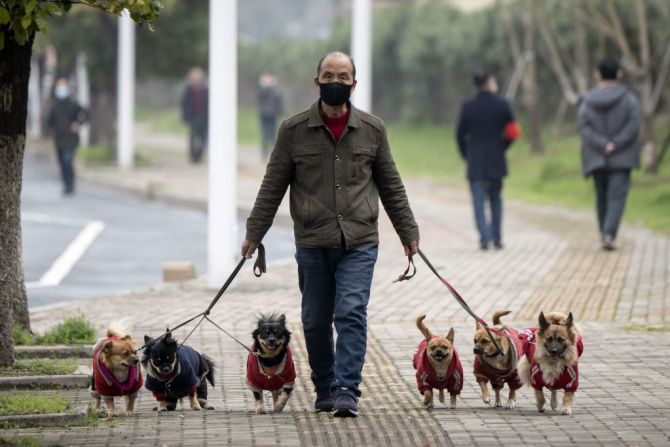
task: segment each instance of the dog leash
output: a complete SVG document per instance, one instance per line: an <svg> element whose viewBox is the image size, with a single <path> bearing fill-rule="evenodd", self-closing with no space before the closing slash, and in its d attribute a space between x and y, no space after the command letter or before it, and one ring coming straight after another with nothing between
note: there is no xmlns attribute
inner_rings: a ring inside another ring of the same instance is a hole
<svg viewBox="0 0 670 447"><path fill-rule="evenodd" d="M166 331L158 337L150 342L143 345L134 352L136 352L145 348L150 344L165 337L169 333L190 323L200 317L200 319L180 344L179 347L180 349L188 339L195 331L205 319L217 327L236 341L244 346L247 350L251 352L249 348L212 321L208 317L212 309L218 302L221 297L233 281L246 261L244 256L238 263L234 269L208 306L206 310L186 320L171 328L168 327ZM253 268L253 272L256 277L260 277L267 272L265 249L262 243L258 247L258 253Z"/></svg>
<svg viewBox="0 0 670 447"><path fill-rule="evenodd" d="M454 287L440 274L420 249L418 249L417 252L424 262L434 274L447 288L451 294L466 312L471 316L485 329L490 340L491 340L499 354L503 354L502 348L492 336L492 332L500 334L500 331L494 328L489 327L486 321L475 313ZM410 279L416 275L416 267L413 260L412 255L408 255L408 266L404 273L397 278L394 282L397 282ZM413 273L408 275L411 265L413 268Z"/></svg>

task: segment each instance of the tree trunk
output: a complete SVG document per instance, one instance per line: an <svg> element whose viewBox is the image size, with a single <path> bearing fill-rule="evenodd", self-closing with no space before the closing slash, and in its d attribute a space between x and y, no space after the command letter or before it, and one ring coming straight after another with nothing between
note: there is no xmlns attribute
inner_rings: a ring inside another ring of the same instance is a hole
<svg viewBox="0 0 670 447"><path fill-rule="evenodd" d="M18 45L6 30L0 28L0 32L6 32L5 47L0 50L0 254L0 308L4 314L0 317L0 366L12 365L14 356L12 334L12 329L14 320L29 329L29 315L27 309L27 300L23 274L20 211L20 202L26 129L28 85L33 37L25 45Z"/></svg>
<svg viewBox="0 0 670 447"><path fill-rule="evenodd" d="M654 122L654 114L644 111L644 107L643 105L642 128L643 132L642 155L642 163L644 171L649 174L656 174L658 171L658 155L656 150Z"/></svg>
<svg viewBox="0 0 670 447"><path fill-rule="evenodd" d="M524 28L524 49L527 59L527 64L522 81L523 93L523 102L527 118L530 149L532 153L544 153L544 148L542 138L542 124L538 99L537 68L535 50L535 18L538 14L529 12L524 14L523 26ZM537 0L530 0L530 9L536 11L537 7Z"/></svg>

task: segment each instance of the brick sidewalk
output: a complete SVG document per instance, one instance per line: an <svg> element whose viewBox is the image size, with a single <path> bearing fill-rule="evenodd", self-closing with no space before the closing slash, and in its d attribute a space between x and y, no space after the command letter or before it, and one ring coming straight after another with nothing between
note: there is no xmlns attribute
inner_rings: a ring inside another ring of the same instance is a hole
<svg viewBox="0 0 670 447"><path fill-rule="evenodd" d="M152 396L143 392L135 415L112 424L102 422L99 427L62 430L10 430L0 436L34 435L60 445L288 445L628 445L669 445L668 420L670 413L670 337L668 332L634 332L625 330L624 324L669 325L670 244L668 238L631 226L622 229L621 249L612 253L600 252L592 214L507 202L504 228L506 248L499 252L478 252L467 195L419 180L406 183L422 234L422 248L441 272L456 286L477 313L489 320L493 311L504 307L513 311L506 321L519 328L532 324L539 310L572 310L585 333L585 352L580 367L580 385L572 416L536 412L531 391L523 390L515 410L495 409L482 404L472 371L471 341L475 326L423 264L417 263L419 274L409 282L391 283L404 268L399 242L386 218L380 220L381 244L369 312L369 344L362 388L361 417L345 421L313 413L309 370L300 327L296 268L293 260L271 264L267 275L256 280L246 267L231 290L214 310L212 318L244 341L248 341L257 312L278 310L286 313L294 334L294 354L299 375L296 390L284 414L253 415L253 398L244 385L245 351L210 325L201 326L188 343L212 356L217 361L217 386L209 392L216 411L196 413L185 410L169 414L152 413ZM102 332L109 321L129 314L135 337L156 333L205 307L213 295L201 280L177 286L159 286L151 290L33 311L33 328L40 331L67 315L83 311ZM415 383L410 356L421 338L413 322L417 315L427 312L429 328L441 333L454 325L465 372L465 386L456 410L449 410L438 404L433 412L424 411ZM197 191L204 167L184 169L179 181ZM263 170L252 166L240 182L256 183ZM68 392L75 401L85 402L88 397L84 391ZM245 189L240 205L256 192L257 186ZM243 165L253 158L239 157ZM148 178L139 169L134 176Z"/></svg>

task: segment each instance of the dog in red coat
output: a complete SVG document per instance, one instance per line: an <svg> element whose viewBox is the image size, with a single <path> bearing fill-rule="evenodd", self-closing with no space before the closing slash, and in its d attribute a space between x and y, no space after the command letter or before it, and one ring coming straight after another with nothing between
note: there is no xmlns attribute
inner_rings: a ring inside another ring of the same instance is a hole
<svg viewBox="0 0 670 447"><path fill-rule="evenodd" d="M539 315L539 327L527 329L519 333L519 337L527 339L525 356L519 364L519 373L524 382L532 386L535 391L537 409L540 413L545 411L545 397L542 388L548 388L551 392L550 406L554 411L558 410L557 390L564 390L561 414L570 415L574 399L574 395L578 388L579 378L578 361L583 352L583 341L580 331L574 323L572 312L567 315L557 312L550 312L545 315L542 311Z"/></svg>
<svg viewBox="0 0 670 447"><path fill-rule="evenodd" d="M123 322L109 324L106 338L101 339L94 348L92 365L93 373L89 390L91 395L96 401L95 409L100 411L101 399L105 401L107 412L107 419L111 419L116 416L114 400L115 396L124 396L126 401L126 415L131 416L134 410L134 404L139 390L143 384L143 378L135 345L131 337L126 332Z"/></svg>
<svg viewBox="0 0 670 447"><path fill-rule="evenodd" d="M517 337L518 331L503 324L499 318L512 312L508 310L498 310L493 315L492 321L495 330L488 332L477 322L474 340L474 374L479 385L484 403L489 404L491 400L488 387L490 381L495 394L495 407L502 407L500 393L506 383L510 393L505 407L511 409L515 407L516 397L516 390L520 389L523 384L517 370L518 361L524 356L526 341ZM500 346L501 352L497 349L490 337Z"/></svg>
<svg viewBox="0 0 670 447"><path fill-rule="evenodd" d="M456 408L456 398L461 392L463 385L463 371L459 356L454 346L454 331L452 327L445 338L434 336L424 323L425 315L417 317L416 323L417 327L423 335L425 339L421 341L413 357L413 365L416 371L417 388L424 398L423 403L427 409L433 408L433 389L439 390L439 400L444 404L444 389L450 393L450 408Z"/></svg>

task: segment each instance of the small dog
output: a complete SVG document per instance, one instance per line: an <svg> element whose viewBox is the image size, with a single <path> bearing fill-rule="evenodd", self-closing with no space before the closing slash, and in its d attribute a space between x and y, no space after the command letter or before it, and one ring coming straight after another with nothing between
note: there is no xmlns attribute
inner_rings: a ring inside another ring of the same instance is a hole
<svg viewBox="0 0 670 447"><path fill-rule="evenodd" d="M123 322L110 323L107 331L106 338L100 339L94 348L92 367L93 373L89 390L91 395L96 401L95 409L99 412L101 405L101 398L105 402L107 413L107 419L110 420L116 416L116 411L114 401L114 396L124 396L126 401L126 415L132 415L137 394L143 383L143 379L135 345L132 339L127 333Z"/></svg>
<svg viewBox="0 0 670 447"><path fill-rule="evenodd" d="M174 411L178 400L188 395L191 410L215 409L207 400L207 380L214 387L214 362L207 356L186 345L179 347L177 342L169 332L163 336L156 339L144 335L145 347L141 362L147 372L146 388L151 391L158 402L158 406L153 410L162 411Z"/></svg>
<svg viewBox="0 0 670 447"><path fill-rule="evenodd" d="M293 390L296 374L295 368L289 343L291 334L286 327L286 315L271 314L267 316L261 315L257 322L257 327L252 334L254 344L247 360L247 374L246 383L253 393L255 401L255 414L264 414L263 391L270 391L272 395L274 412L282 412Z"/></svg>
<svg viewBox="0 0 670 447"><path fill-rule="evenodd" d="M416 323L417 327L423 335L425 339L421 341L413 357L413 365L416 370L417 389L424 396L423 403L427 409L433 408L433 389L439 389L439 401L444 403L444 389L447 389L450 395L450 403L449 408L456 409L456 398L461 392L463 385L463 371L458 353L454 346L454 331L452 327L445 338L434 336L424 323L425 315L417 317Z"/></svg>
<svg viewBox="0 0 670 447"><path fill-rule="evenodd" d="M542 311L539 316L539 328L530 328L519 333L519 337L527 338L528 342L526 350L526 355L519 364L519 373L524 383L529 384L534 388L535 392L537 408L540 413L545 411L545 399L542 388L547 387L551 392L551 409L558 410L557 390L563 389L564 393L561 413L565 415L571 414L574 397L579 385L578 360L583 351L583 341L580 332L573 322L573 316L570 312L567 317L563 314L558 312L552 312L545 315Z"/></svg>
<svg viewBox="0 0 670 447"><path fill-rule="evenodd" d="M516 392L523 384L518 374L517 365L520 358L524 355L526 344L525 340L517 337L518 331L501 323L500 317L510 314L509 310L499 310L494 313L492 319L495 329L501 331L504 335L491 331L491 335L501 349L502 355L497 349L486 330L477 322L474 339L474 374L479 385L484 403L489 404L491 400L488 388L489 380L495 393L495 407L502 407L500 392L506 382L509 388L509 393L506 407L510 409L515 408Z"/></svg>

